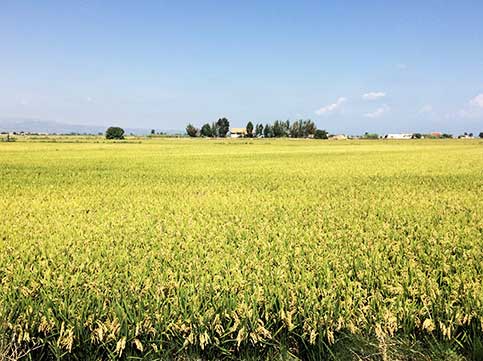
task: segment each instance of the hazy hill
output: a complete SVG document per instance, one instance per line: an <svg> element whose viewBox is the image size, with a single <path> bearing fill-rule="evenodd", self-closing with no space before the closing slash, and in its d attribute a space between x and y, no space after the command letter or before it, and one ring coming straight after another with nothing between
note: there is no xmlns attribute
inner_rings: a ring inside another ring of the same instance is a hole
<svg viewBox="0 0 483 361"><path fill-rule="evenodd" d="M104 133L107 127L106 126L86 125L72 124L33 119L26 119L0 118L0 132L17 132L46 133L67 134L71 133L88 134L93 134ZM151 129L137 128L124 128L126 134L146 135L150 133ZM173 134L182 133L185 131L177 130L161 130L163 133ZM161 131L156 128L156 132Z"/></svg>

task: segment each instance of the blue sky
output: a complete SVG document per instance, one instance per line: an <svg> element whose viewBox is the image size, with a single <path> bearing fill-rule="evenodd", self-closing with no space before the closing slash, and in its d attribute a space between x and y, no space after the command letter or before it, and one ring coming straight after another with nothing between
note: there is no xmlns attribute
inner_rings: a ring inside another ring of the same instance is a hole
<svg viewBox="0 0 483 361"><path fill-rule="evenodd" d="M245 125L248 120L265 123L278 119L312 118L321 128L334 132L360 133L365 131L385 132L441 130L454 133L483 131L483 1L149 1L46 1L0 0L0 117L44 119L77 124L110 125L164 129L182 129L189 122L199 125L226 115L233 125Z"/></svg>

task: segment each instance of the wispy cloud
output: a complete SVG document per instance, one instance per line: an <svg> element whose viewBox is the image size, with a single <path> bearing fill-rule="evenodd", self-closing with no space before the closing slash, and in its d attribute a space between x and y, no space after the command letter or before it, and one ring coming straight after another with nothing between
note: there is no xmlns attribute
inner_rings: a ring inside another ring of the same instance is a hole
<svg viewBox="0 0 483 361"><path fill-rule="evenodd" d="M328 114L333 112L340 108L347 99L344 97L339 97L336 102L323 107L315 111L315 114L320 115Z"/></svg>
<svg viewBox="0 0 483 361"><path fill-rule="evenodd" d="M404 70L408 68L407 64L402 63L398 63L400 64L397 64L397 68L401 70Z"/></svg>
<svg viewBox="0 0 483 361"><path fill-rule="evenodd" d="M386 114L386 113L390 111L390 107L386 105L383 105L383 106L376 109L375 111L364 114L365 117L370 118L379 118Z"/></svg>
<svg viewBox="0 0 483 361"><path fill-rule="evenodd" d="M469 100L467 104L461 109L456 113L456 116L462 118L478 118L483 117L483 93L480 93L473 98ZM449 118L453 115L449 114L448 116Z"/></svg>
<svg viewBox="0 0 483 361"><path fill-rule="evenodd" d="M369 92L364 94L363 93L362 98L365 100L375 100L383 98L387 95L386 94L385 92Z"/></svg>
<svg viewBox="0 0 483 361"><path fill-rule="evenodd" d="M483 108L483 93L482 93L478 95L477 96L470 100L470 105L481 108Z"/></svg>

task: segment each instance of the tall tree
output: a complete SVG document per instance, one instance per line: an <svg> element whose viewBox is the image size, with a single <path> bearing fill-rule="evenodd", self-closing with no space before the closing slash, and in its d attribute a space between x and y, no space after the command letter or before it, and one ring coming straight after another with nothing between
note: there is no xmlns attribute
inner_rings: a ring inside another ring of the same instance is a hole
<svg viewBox="0 0 483 361"><path fill-rule="evenodd" d="M287 137L289 133L290 125L290 121L288 120L284 121L286 122L282 122L283 135L281 136Z"/></svg>
<svg viewBox="0 0 483 361"><path fill-rule="evenodd" d="M263 135L263 131L264 129L263 124L260 124L260 123L256 125L255 129L255 133L256 137L261 137Z"/></svg>
<svg viewBox="0 0 483 361"><path fill-rule="evenodd" d="M290 123L287 119L287 121L282 121L276 120L273 124L271 128L272 130L272 136L275 137L285 137L289 135Z"/></svg>
<svg viewBox="0 0 483 361"><path fill-rule="evenodd" d="M198 128L197 128L191 124L188 124L186 128L186 130L187 134L191 137L197 137L198 133Z"/></svg>
<svg viewBox="0 0 483 361"><path fill-rule="evenodd" d="M250 121L249 121L246 126L246 131L247 137L253 137L253 131L254 127L252 122Z"/></svg>
<svg viewBox="0 0 483 361"><path fill-rule="evenodd" d="M210 136L214 137L218 137L219 131L218 123L216 122L212 122L211 127L212 135Z"/></svg>
<svg viewBox="0 0 483 361"><path fill-rule="evenodd" d="M272 136L275 137L281 137L283 133L283 130L282 125L280 121L277 120L273 123L272 128Z"/></svg>
<svg viewBox="0 0 483 361"><path fill-rule="evenodd" d="M227 118L224 117L219 119L218 120L216 124L217 128L217 136L222 137L226 137L226 136L229 131L229 126L230 126L229 122Z"/></svg>
<svg viewBox="0 0 483 361"><path fill-rule="evenodd" d="M307 137L315 135L317 128L315 124L312 120L308 119L305 121L305 125L304 128L305 132L304 136Z"/></svg>
<svg viewBox="0 0 483 361"><path fill-rule="evenodd" d="M292 123L291 128L290 126L289 134L291 138L298 138L302 136L302 121L300 120Z"/></svg>
<svg viewBox="0 0 483 361"><path fill-rule="evenodd" d="M201 136L206 137L213 137L213 132L212 128L209 123L205 123L202 127L200 132Z"/></svg>
<svg viewBox="0 0 483 361"><path fill-rule="evenodd" d="M269 138L273 136L272 129L271 125L267 124L266 124L263 131L263 134L265 138Z"/></svg>

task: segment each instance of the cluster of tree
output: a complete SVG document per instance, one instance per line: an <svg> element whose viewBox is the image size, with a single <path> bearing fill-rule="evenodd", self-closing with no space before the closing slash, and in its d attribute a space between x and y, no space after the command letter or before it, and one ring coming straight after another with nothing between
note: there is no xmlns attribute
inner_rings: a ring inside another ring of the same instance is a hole
<svg viewBox="0 0 483 361"><path fill-rule="evenodd" d="M271 124L257 124L254 128L251 122L248 123L246 128L248 137L257 136L255 137L276 138L284 137L299 138L305 138L312 137L320 139L327 139L327 132L322 130L317 134L317 128L315 124L312 120L308 119L306 120L300 120L296 121L291 124L289 120L285 121L281 121L277 120ZM256 133L252 133L254 129Z"/></svg>
<svg viewBox="0 0 483 361"><path fill-rule="evenodd" d="M464 133L463 135L459 135L458 137L459 139L462 138L473 138L473 133L469 133L465 132ZM481 134L480 132L480 136L481 138Z"/></svg>
<svg viewBox="0 0 483 361"><path fill-rule="evenodd" d="M169 135L165 132L161 131L156 131L155 129L151 129L150 134L147 136L151 137L162 136L166 136Z"/></svg>
<svg viewBox="0 0 483 361"><path fill-rule="evenodd" d="M250 120L245 127L246 132L244 136L249 137L281 138L281 137L304 138L313 137L319 139L328 139L328 133L324 130L317 131L315 123L309 119L307 120L300 120L296 121L291 124L289 120L285 121L281 121L277 120L271 124L262 125L261 123L254 125ZM221 118L215 123L210 124L208 123L204 124L200 129L191 124L187 124L186 131L190 137L196 137L200 136L205 137L226 137L229 131L229 121L225 118Z"/></svg>
<svg viewBox="0 0 483 361"><path fill-rule="evenodd" d="M191 124L187 124L186 130L187 134L191 137L196 137L200 136L207 137L226 137L229 131L230 126L228 118L221 118L217 121L210 124L206 123L199 129Z"/></svg>
<svg viewBox="0 0 483 361"><path fill-rule="evenodd" d="M316 139L328 139L329 133L327 131L319 129L318 128L315 132L314 137Z"/></svg>
<svg viewBox="0 0 483 361"><path fill-rule="evenodd" d="M291 124L289 131L290 135L290 137L295 138L306 138L310 136L314 136L317 129L317 128L314 122L310 120L299 120Z"/></svg>
<svg viewBox="0 0 483 361"><path fill-rule="evenodd" d="M435 136L431 134L428 134L422 135L425 138L433 139L437 138L446 139L450 139L455 138L452 134L444 133L439 136ZM463 134L456 136L456 138L461 139L462 138L473 138L474 136L473 132L467 133L469 132L464 132ZM413 136L413 138L421 138L421 135L422 134L416 133ZM478 138L483 138L483 132L480 132L478 136L480 137Z"/></svg>
<svg viewBox="0 0 483 361"><path fill-rule="evenodd" d="M275 137L273 138L288 137L289 135L290 127L290 123L287 119L287 121L281 121L277 120L271 124L266 124L264 128L263 129L263 136L267 138L270 138ZM261 125L257 125L258 128ZM258 135L256 136L260 136L262 135Z"/></svg>
<svg viewBox="0 0 483 361"><path fill-rule="evenodd" d="M376 133L371 133L365 132L363 136L360 138L365 139L379 139L379 135Z"/></svg>

